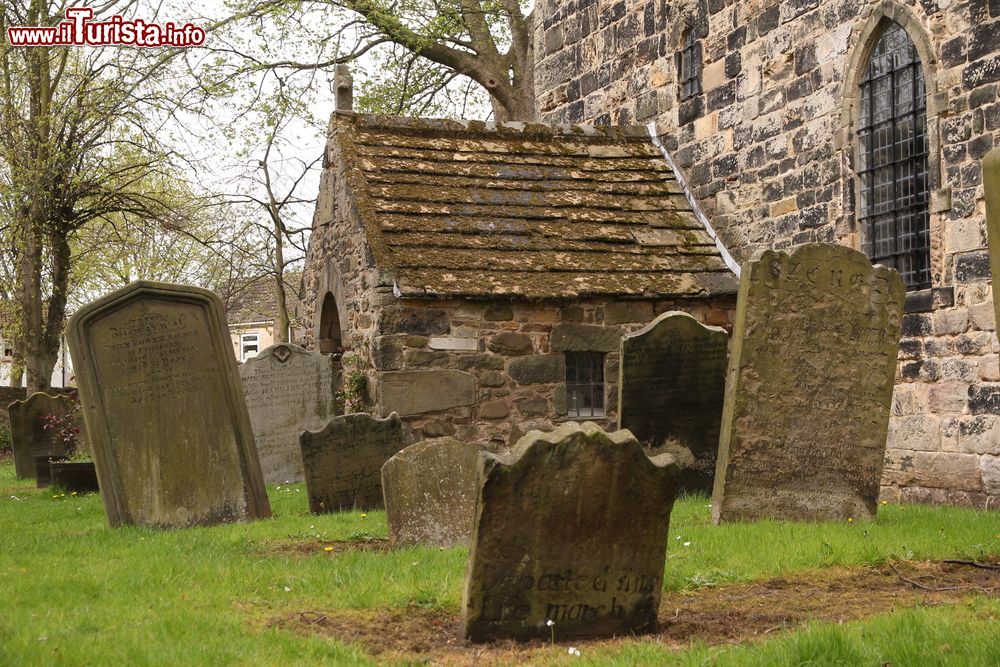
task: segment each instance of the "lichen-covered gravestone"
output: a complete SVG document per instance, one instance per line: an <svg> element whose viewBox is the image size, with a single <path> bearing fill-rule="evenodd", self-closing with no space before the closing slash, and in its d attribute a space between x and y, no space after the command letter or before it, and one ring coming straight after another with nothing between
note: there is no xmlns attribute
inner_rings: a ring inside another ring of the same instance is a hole
<svg viewBox="0 0 1000 667"><path fill-rule="evenodd" d="M381 477L390 539L399 544L425 544L437 546L467 545L470 539L475 515L476 496L478 491L477 476L480 448L451 438L440 438L422 441L407 447L396 454L382 466Z"/></svg>
<svg viewBox="0 0 1000 667"><path fill-rule="evenodd" d="M376 419L363 412L335 417L319 432L306 431L301 434L300 442L310 509L314 514L356 509L362 510L383 508L383 495L381 481L381 469L387 460L404 447L404 436L402 423L397 413L392 413L387 419Z"/></svg>
<svg viewBox="0 0 1000 667"><path fill-rule="evenodd" d="M723 328L703 325L686 313L673 311L662 314L645 327L622 338L619 389L619 426L632 432L649 452L672 454L681 468L680 491L712 492L725 390L728 336Z"/></svg>
<svg viewBox="0 0 1000 667"><path fill-rule="evenodd" d="M335 414L334 375L332 356L309 352L299 346L290 344L279 344L267 348L240 366L240 373L265 484L304 480L299 436L304 430L319 430Z"/></svg>
<svg viewBox="0 0 1000 667"><path fill-rule="evenodd" d="M45 428L45 418L50 415L63 419L72 409L72 400L66 396L55 396L39 392L31 395L26 400L11 402L7 408L10 424L15 473L20 478L35 478L34 456L64 456L67 452L65 445L57 441L52 431Z"/></svg>
<svg viewBox="0 0 1000 667"><path fill-rule="evenodd" d="M216 294L200 288L142 281L134 283L82 308L70 321L69 342L106 512L111 526L131 524L164 527L207 525L269 517L270 510L222 305Z"/></svg>
<svg viewBox="0 0 1000 667"><path fill-rule="evenodd" d="M655 631L665 563L668 525L677 487L678 467L668 453L650 458L628 430L606 433L597 424L569 422L550 433L531 431L523 437L508 456L485 454L481 460L477 508L463 601L463 634L472 641L511 638L519 640L602 637Z"/></svg>
<svg viewBox="0 0 1000 667"><path fill-rule="evenodd" d="M997 286L1000 278L1000 148L993 148L985 157L983 163L983 176L986 199L987 232L989 253L993 287L993 301L996 318L996 322L1000 325L1000 290Z"/></svg>
<svg viewBox="0 0 1000 667"><path fill-rule="evenodd" d="M766 251L743 268L739 295L713 500L715 522L768 518L791 520L841 520L875 516L884 459L905 289L897 271L870 263L864 255L847 247L829 244L807 244L789 252Z"/></svg>

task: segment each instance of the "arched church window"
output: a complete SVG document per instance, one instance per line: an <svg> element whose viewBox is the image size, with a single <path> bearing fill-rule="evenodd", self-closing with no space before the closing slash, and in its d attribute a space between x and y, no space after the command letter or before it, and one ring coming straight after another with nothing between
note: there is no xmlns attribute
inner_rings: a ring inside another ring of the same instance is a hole
<svg viewBox="0 0 1000 667"><path fill-rule="evenodd" d="M678 78L680 85L680 99L683 101L701 93L702 89L701 79L702 69L702 55L700 42L697 40L693 29L689 28L684 31L682 38L682 49L680 53Z"/></svg>
<svg viewBox="0 0 1000 667"><path fill-rule="evenodd" d="M924 76L922 66L914 44L904 29L894 22L886 21L871 55L860 88L859 139L860 213L864 248L871 261L898 269L909 289L930 288L930 257L928 166L928 148Z"/></svg>

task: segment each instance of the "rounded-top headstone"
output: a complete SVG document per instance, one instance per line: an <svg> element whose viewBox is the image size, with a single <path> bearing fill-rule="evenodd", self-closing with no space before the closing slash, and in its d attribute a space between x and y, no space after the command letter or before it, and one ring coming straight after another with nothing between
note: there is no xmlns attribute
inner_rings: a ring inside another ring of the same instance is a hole
<svg viewBox="0 0 1000 667"><path fill-rule="evenodd" d="M312 352L293 344L282 343L265 348L255 357L244 362L239 369L263 476L266 483L280 483L304 480L304 476L299 437L304 430L319 430L336 413L334 360L331 356Z"/></svg>
<svg viewBox="0 0 1000 667"><path fill-rule="evenodd" d="M715 522L768 518L791 520L839 520L875 516L880 489L905 292L902 278L894 269L872 265L866 256L854 249L832 244L805 244L789 252L768 250L746 264L741 276L713 501Z"/></svg>
<svg viewBox="0 0 1000 667"><path fill-rule="evenodd" d="M474 521L477 486L477 470L481 449L475 445L464 443L452 438L439 438L426 440L410 445L393 456L382 467L381 474L390 540L400 544L424 544L438 546L468 545Z"/></svg>
<svg viewBox="0 0 1000 667"><path fill-rule="evenodd" d="M80 309L70 321L68 339L106 512L111 526L131 524L165 527L180 527L256 519L271 516L222 303L214 293L197 287L138 281Z"/></svg>
<svg viewBox="0 0 1000 667"><path fill-rule="evenodd" d="M721 327L703 325L688 313L671 311L662 314L642 329L624 336L621 342L619 396L619 426L632 432L647 451L671 453L681 467L680 491L711 493L716 465L725 388L728 335Z"/></svg>

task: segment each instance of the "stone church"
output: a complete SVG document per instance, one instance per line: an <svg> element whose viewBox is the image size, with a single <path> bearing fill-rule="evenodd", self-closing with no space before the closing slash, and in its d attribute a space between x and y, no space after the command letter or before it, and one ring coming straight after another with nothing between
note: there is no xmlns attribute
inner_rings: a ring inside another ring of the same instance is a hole
<svg viewBox="0 0 1000 667"><path fill-rule="evenodd" d="M758 249L818 241L841 243L864 251L873 261L897 268L909 286L883 485L883 498L1000 508L1000 372L987 247L981 159L1000 139L1000 3L996 0L786 0L581 0L577 2L546 0L540 4L536 38L536 80L541 120L554 123L653 124L726 247L742 262Z"/></svg>
<svg viewBox="0 0 1000 667"><path fill-rule="evenodd" d="M762 250L816 241L846 244L901 272L908 291L883 486L884 499L1000 508L1000 372L986 239L981 159L1000 139L1000 2L996 0L915 1L815 0L543 0L536 6L536 81L539 119L552 126L501 127L413 122L407 134L386 121L335 113L305 276L305 309L314 315L315 346L331 352L348 348L365 363L370 401L380 411L402 406L416 435L456 434L469 439L509 441L525 428L591 415L612 422L618 347L609 340L671 308L687 310L704 322L726 324L732 315L735 281L728 268ZM593 180L594 159L637 160L610 169L619 176L588 193L576 191L580 173ZM656 180L669 181L674 204L649 201ZM465 373L454 378L393 375L417 372Z"/></svg>

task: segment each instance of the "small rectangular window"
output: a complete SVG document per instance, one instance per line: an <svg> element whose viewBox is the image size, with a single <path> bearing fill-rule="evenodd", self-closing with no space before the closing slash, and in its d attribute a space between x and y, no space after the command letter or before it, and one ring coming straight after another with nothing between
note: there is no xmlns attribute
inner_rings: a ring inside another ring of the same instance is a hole
<svg viewBox="0 0 1000 667"><path fill-rule="evenodd" d="M605 413L604 354L596 352L566 352L566 361L567 414L571 417L603 417Z"/></svg>
<svg viewBox="0 0 1000 667"><path fill-rule="evenodd" d="M258 355L259 349L259 339L257 334L243 334L241 337L241 361L245 361Z"/></svg>
<svg viewBox="0 0 1000 667"><path fill-rule="evenodd" d="M696 40L693 30L689 29L684 32L682 49L680 53L678 78L680 85L680 97L682 101L702 93L701 82L702 58L700 42Z"/></svg>

